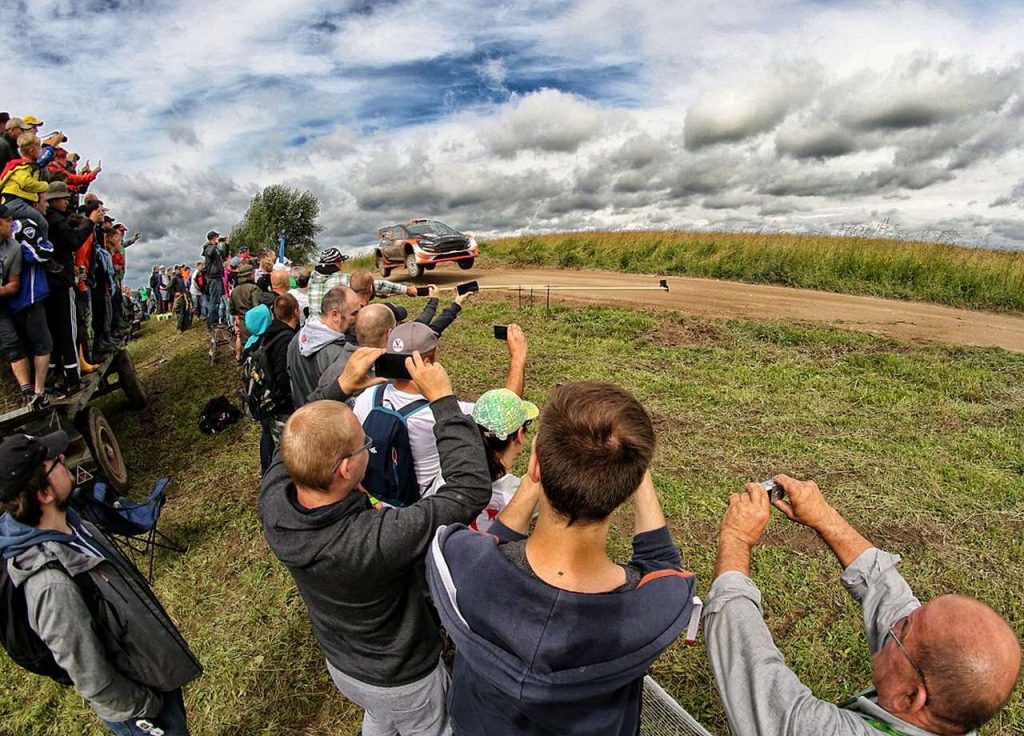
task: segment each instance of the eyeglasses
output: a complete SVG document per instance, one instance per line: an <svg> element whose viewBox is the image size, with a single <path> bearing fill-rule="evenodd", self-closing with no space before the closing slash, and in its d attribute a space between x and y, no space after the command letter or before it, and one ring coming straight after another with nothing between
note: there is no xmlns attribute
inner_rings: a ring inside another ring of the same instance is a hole
<svg viewBox="0 0 1024 736"><path fill-rule="evenodd" d="M65 460L65 456L62 452L57 458L56 457L54 462L51 466L47 471L44 477L44 480L48 480L49 477L55 469L63 464Z"/></svg>
<svg viewBox="0 0 1024 736"><path fill-rule="evenodd" d="M370 452L374 452L374 445L373 440L370 436L365 435L363 444L353 452L341 456L338 461L332 472L332 476L337 473L341 465L344 460L355 456L364 451Z"/></svg>
<svg viewBox="0 0 1024 736"><path fill-rule="evenodd" d="M896 632L896 626L902 627L904 637L907 632L907 626L910 620L910 614L894 622L888 629L888 633L910 663L921 680L921 681L927 692L927 682L924 673L920 667L911 656L904 644L901 638Z"/></svg>

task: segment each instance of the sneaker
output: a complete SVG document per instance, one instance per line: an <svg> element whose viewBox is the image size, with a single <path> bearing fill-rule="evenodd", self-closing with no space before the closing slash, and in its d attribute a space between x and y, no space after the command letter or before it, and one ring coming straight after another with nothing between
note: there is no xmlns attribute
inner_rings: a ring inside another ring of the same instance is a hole
<svg viewBox="0 0 1024 736"><path fill-rule="evenodd" d="M29 406L33 411L45 409L50 406L51 400L48 394L44 393L42 394L34 394L29 404Z"/></svg>
<svg viewBox="0 0 1024 736"><path fill-rule="evenodd" d="M31 406L33 400L36 395L32 388L21 389L21 401L23 405L27 407Z"/></svg>

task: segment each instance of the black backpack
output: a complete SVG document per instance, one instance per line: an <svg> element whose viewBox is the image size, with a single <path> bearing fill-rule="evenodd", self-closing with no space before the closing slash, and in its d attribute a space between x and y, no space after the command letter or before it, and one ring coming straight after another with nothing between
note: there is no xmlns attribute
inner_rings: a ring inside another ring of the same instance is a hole
<svg viewBox="0 0 1024 736"><path fill-rule="evenodd" d="M0 560L0 637L2 646L15 664L33 673L45 676L65 686L73 685L69 676L56 662L51 651L29 624L27 605L23 587L16 587L10 577L6 560ZM98 593L87 572L75 576L69 576L76 583L90 613L95 615L98 608ZM63 566L55 561L48 563L43 567L64 570Z"/></svg>
<svg viewBox="0 0 1024 736"><path fill-rule="evenodd" d="M422 399L413 402L398 410L384 406L385 384L374 388L373 407L363 423L363 431L374 441L363 481L364 488L376 499L392 506L405 507L420 499L420 491L415 472L407 425L408 416L430 405L428 400Z"/></svg>
<svg viewBox="0 0 1024 736"><path fill-rule="evenodd" d="M241 368L242 392L244 399L243 408L252 419L259 420L273 416L279 412L284 400L275 390L270 368L269 353L273 345L283 338L292 338L293 332L281 331L268 342L261 338L258 344L246 353Z"/></svg>
<svg viewBox="0 0 1024 736"><path fill-rule="evenodd" d="M201 412L199 420L199 430L206 434L212 435L225 430L237 421L241 415L241 411L230 403L226 396L221 395L208 401Z"/></svg>

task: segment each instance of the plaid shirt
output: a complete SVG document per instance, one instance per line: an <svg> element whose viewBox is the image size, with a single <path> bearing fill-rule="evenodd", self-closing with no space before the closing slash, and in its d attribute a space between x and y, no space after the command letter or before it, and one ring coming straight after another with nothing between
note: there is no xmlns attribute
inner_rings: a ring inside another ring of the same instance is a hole
<svg viewBox="0 0 1024 736"><path fill-rule="evenodd" d="M327 291L338 286L350 287L350 273L338 271L328 276L326 276L314 270L311 276L308 289L310 316L320 316L322 301ZM381 279L375 279L375 289L377 295L407 295L407 289L405 285Z"/></svg>

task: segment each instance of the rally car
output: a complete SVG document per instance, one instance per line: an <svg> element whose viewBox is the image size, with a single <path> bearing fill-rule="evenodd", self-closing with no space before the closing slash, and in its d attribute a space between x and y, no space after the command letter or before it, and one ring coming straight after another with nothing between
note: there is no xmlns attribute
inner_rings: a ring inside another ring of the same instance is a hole
<svg viewBox="0 0 1024 736"><path fill-rule="evenodd" d="M414 219L409 222L382 228L377 231L378 244L375 250L376 264L384 277L389 276L393 269L404 265L411 278L417 278L426 270L433 270L438 263L454 262L463 270L471 269L480 252L473 234L459 232L442 222L426 219Z"/></svg>

